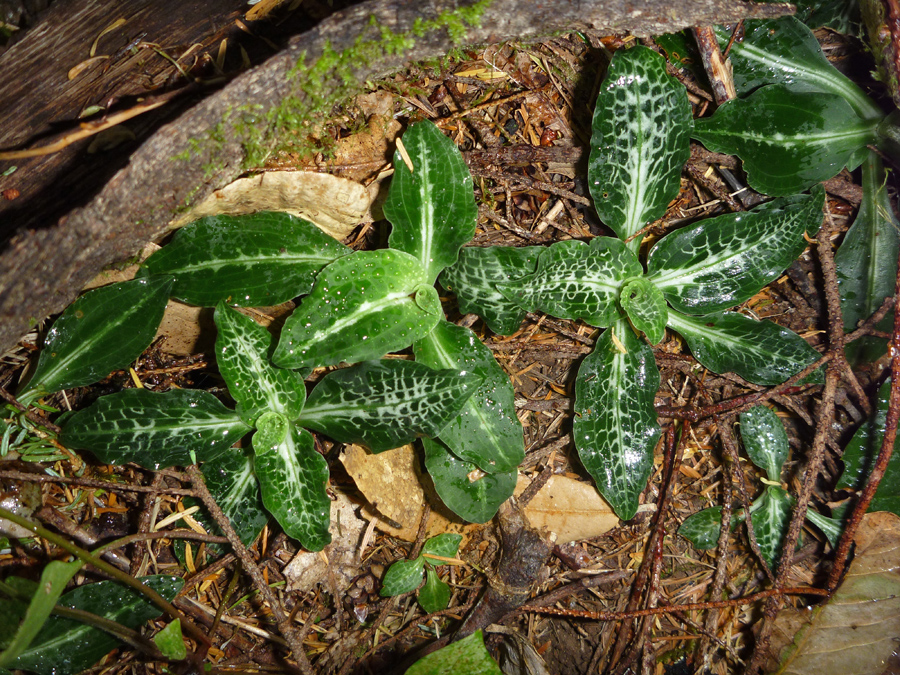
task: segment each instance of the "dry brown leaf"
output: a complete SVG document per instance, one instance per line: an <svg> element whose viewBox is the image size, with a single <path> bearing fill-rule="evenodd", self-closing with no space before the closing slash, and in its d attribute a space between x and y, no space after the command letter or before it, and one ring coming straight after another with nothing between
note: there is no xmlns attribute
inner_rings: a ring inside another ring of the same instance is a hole
<svg viewBox="0 0 900 675"><path fill-rule="evenodd" d="M598 536L618 526L619 520L608 503L603 499L592 485L566 476L554 475L534 497L525 508L525 515L533 528L550 532L556 535L555 544L563 544ZM529 486L531 481L526 477L520 475L515 492L516 497Z"/></svg>
<svg viewBox="0 0 900 675"><path fill-rule="evenodd" d="M774 639L782 638L794 628L797 616L806 616L810 620L793 636L793 642L781 652L780 673L793 673L799 675L844 675L881 674L897 646L900 635L900 517L892 513L878 512L865 515L855 538L855 557L841 585L831 600L810 612L786 611L778 615Z"/></svg>
<svg viewBox="0 0 900 675"><path fill-rule="evenodd" d="M335 239L342 240L360 223L372 220L369 211L373 198L363 185L347 179L323 173L292 171L270 171L246 178L239 179L213 193L169 224L169 228L177 228L202 217L224 214L239 215L261 211L275 211L286 212L309 220Z"/></svg>

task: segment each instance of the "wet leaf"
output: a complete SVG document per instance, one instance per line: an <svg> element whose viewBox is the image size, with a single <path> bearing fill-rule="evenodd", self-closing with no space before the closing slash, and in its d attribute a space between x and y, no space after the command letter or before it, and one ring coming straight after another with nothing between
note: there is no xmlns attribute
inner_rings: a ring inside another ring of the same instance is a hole
<svg viewBox="0 0 900 675"><path fill-rule="evenodd" d="M780 558L783 546L791 516L792 500L786 491L779 487L767 486L765 492L754 505L759 508L751 509L751 519L755 537L759 546L760 552L770 568L774 569Z"/></svg>
<svg viewBox="0 0 900 675"><path fill-rule="evenodd" d="M235 412L228 409L210 393L200 390L176 389L159 393L143 389L128 389L99 399L87 408L76 412L66 419L59 440L68 447L89 450L105 464L137 463L147 468L156 469L175 465L182 466L214 458L232 445L250 430Z"/></svg>
<svg viewBox="0 0 900 675"><path fill-rule="evenodd" d="M662 341L665 335L665 329L668 319L668 310L664 296L649 280L643 277L637 277L626 282L620 293L620 302L635 330L644 333L649 341L655 345Z"/></svg>
<svg viewBox="0 0 900 675"><path fill-rule="evenodd" d="M407 253L389 250L358 251L327 266L319 275L311 292L285 323L273 360L276 365L287 368L316 367L379 358L387 353L405 348L431 331L443 314L436 290L427 283L426 273L417 260Z"/></svg>
<svg viewBox="0 0 900 675"><path fill-rule="evenodd" d="M451 510L466 521L477 523L484 523L493 518L502 503L512 496L516 485L517 473L515 469L509 471L482 475L474 464L457 458L441 441L423 438L422 443L425 450L425 462L426 468L434 483L435 489L442 502Z"/></svg>
<svg viewBox="0 0 900 675"><path fill-rule="evenodd" d="M835 257L845 330L850 332L877 310L886 298L894 294L897 272L898 251L900 251L900 221L896 218L887 190L886 177L879 154L871 151L862 166L863 197L855 220L847 232ZM887 347L886 340L872 337L866 337L847 346L847 354L853 359L875 360L885 353ZM893 322L893 312L889 312L877 328L890 332Z"/></svg>
<svg viewBox="0 0 900 675"><path fill-rule="evenodd" d="M301 418L302 425L325 434L342 443L358 443L376 452L392 449L411 442L420 436L437 436L460 411L468 398L476 391L483 378L480 374L460 369L436 370L420 363L391 359L378 361L368 361L329 373L314 387Z"/></svg>
<svg viewBox="0 0 900 675"><path fill-rule="evenodd" d="M143 275L170 275L176 278L171 295L188 304L213 307L220 301L239 306L269 306L278 304L309 292L318 272L326 265L352 251L310 223L287 213L260 212L239 216L222 215L205 217L177 231L171 242L146 260L141 271Z"/></svg>
<svg viewBox="0 0 900 675"><path fill-rule="evenodd" d="M252 442L256 459L255 468L265 507L275 518L286 534L300 542L308 551L319 551L331 542L330 525L330 501L326 490L329 474L327 462L315 449L314 437L306 430L296 427L281 414L269 412L259 418Z"/></svg>
<svg viewBox="0 0 900 675"><path fill-rule="evenodd" d="M391 248L405 252L416 258L426 272L426 283L432 285L442 270L456 262L460 248L474 237L477 215L472 178L467 166L455 144L441 132L435 124L427 120L411 125L401 138L413 166L412 172L398 151L394 157L394 170L388 198L383 207L385 216L392 225L389 243Z"/></svg>
<svg viewBox="0 0 900 675"><path fill-rule="evenodd" d="M426 571L426 580L425 584L419 591L417 600L421 607L429 614L440 611L447 608L450 602L451 592L449 585L441 580L435 570L428 568Z"/></svg>
<svg viewBox="0 0 900 675"><path fill-rule="evenodd" d="M782 467L788 456L789 450L788 439L783 424L774 411L764 405L757 405L740 414L740 428L741 438L745 449L752 462L758 467L765 470L770 481L780 482Z"/></svg>
<svg viewBox="0 0 900 675"><path fill-rule="evenodd" d="M202 471L207 487L217 503L231 523L242 542L248 546L256 539L269 519L260 498L260 490L255 471L255 459L253 453L246 449L235 448L203 464ZM210 517L202 521L207 530L215 534L221 534L218 527ZM201 514L194 514L196 518Z"/></svg>
<svg viewBox="0 0 900 675"><path fill-rule="evenodd" d="M441 273L440 282L446 289L455 293L462 313L475 313L482 317L490 329L501 336L517 332L527 312L497 288L504 282L514 280L534 272L538 258L544 247L521 247L493 246L489 247L467 247L462 249L456 263Z"/></svg>
<svg viewBox="0 0 900 675"><path fill-rule="evenodd" d="M586 357L580 366L576 380L576 396L573 434L581 461L594 479L600 492L622 520L630 520L637 513L639 495L646 486L653 464L653 449L661 433L653 402L660 383L660 377L651 348L640 341L626 322L621 320L597 339L593 352ZM613 340L614 334L619 344Z"/></svg>
<svg viewBox="0 0 900 675"><path fill-rule="evenodd" d="M693 355L703 366L716 373L734 372L750 382L762 385L778 385L821 357L819 353L797 334L768 320L757 321L736 312L728 312L700 317L693 317L670 311L668 325L685 339ZM817 370L806 381L822 382L823 377L822 370Z"/></svg>
<svg viewBox="0 0 900 675"><path fill-rule="evenodd" d="M690 155L689 143L692 124L690 105L684 87L667 73L664 58L649 48L636 47L617 51L611 62L595 105L588 172L589 186L598 215L622 240L628 239L648 223L661 217L670 201L678 195L682 167ZM641 242L637 237L628 247L636 252Z"/></svg>
<svg viewBox="0 0 900 675"><path fill-rule="evenodd" d="M452 418L438 436L457 457L474 464L487 473L504 472L515 469L525 456L523 430L515 411L515 393L509 378L490 351L470 329L441 321L429 335L413 345L416 361L432 368L454 369L459 372L473 373L483 378L482 382L466 401L458 414Z"/></svg>
<svg viewBox="0 0 900 675"><path fill-rule="evenodd" d="M28 400L51 392L94 383L115 370L127 367L150 345L162 318L173 281L169 276L121 282L89 291L69 306L48 331L34 375L19 395L20 400Z"/></svg>
<svg viewBox="0 0 900 675"><path fill-rule="evenodd" d="M616 320L619 313L617 305L620 288L627 279L640 275L643 271L636 257L621 240L608 237L596 237L588 244L575 240L559 241L546 248L540 255L536 271L528 276L506 283L499 287L503 293L529 311L541 311L558 318L569 319L580 319L594 326L606 327Z"/></svg>
<svg viewBox="0 0 900 675"><path fill-rule="evenodd" d="M664 294L674 309L687 314L702 315L727 309L750 298L766 285L777 278L807 247L804 232L812 236L817 232L822 220L824 190L818 185L807 195L773 200L750 212L730 214L704 220L697 225L678 230L661 239L651 250L648 261L648 277Z"/></svg>
<svg viewBox="0 0 900 675"><path fill-rule="evenodd" d="M834 176L844 168L854 169L864 160L867 144L874 143L878 120L866 121L859 119L845 100L828 93L795 90L785 85L775 84L762 87L743 99L735 99L720 106L711 118L696 120L693 135L710 150L739 156L742 160L749 184L757 191L775 196L796 194Z"/></svg>
<svg viewBox="0 0 900 675"><path fill-rule="evenodd" d="M406 675L458 675L463 672L469 675L502 675L500 668L490 656L485 647L480 629L471 635L423 657L406 671Z"/></svg>
<svg viewBox="0 0 900 675"><path fill-rule="evenodd" d="M291 420L296 419L302 410L306 393L304 379L294 371L275 367L269 359L272 341L271 334L252 319L220 302L215 311L215 320L218 331L216 342L216 359L219 370L228 387L229 392L238 404L237 412L247 424L253 424L258 416L268 411L281 413Z"/></svg>

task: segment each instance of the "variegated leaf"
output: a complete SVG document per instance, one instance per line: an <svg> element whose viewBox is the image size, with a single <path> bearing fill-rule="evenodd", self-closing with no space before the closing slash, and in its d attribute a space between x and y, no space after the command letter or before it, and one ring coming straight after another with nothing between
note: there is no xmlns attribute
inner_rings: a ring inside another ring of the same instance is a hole
<svg viewBox="0 0 900 675"><path fill-rule="evenodd" d="M269 520L260 498L260 488L256 476L254 455L246 449L234 449L202 464L202 471L207 487L217 503L229 520L243 543L248 546L254 541ZM207 526L208 530L218 533L218 528L212 520Z"/></svg>
<svg viewBox="0 0 900 675"><path fill-rule="evenodd" d="M767 486L764 494L757 502L758 508L752 509L751 518L755 537L759 546L761 554L770 568L774 568L780 558L791 515L792 505L792 500L786 491L779 487Z"/></svg>
<svg viewBox="0 0 900 675"><path fill-rule="evenodd" d="M695 226L683 228L664 237L651 250L648 261L648 277L664 294L674 309L687 314L702 315L727 309L750 298L767 284L774 280L800 255L807 245L804 234L815 235L821 223L825 191L817 185L810 194L773 200L750 212L730 214L704 220Z"/></svg>
<svg viewBox="0 0 900 675"><path fill-rule="evenodd" d="M651 348L638 339L626 321L620 320L598 338L593 352L586 357L580 366L576 381L575 416L573 434L581 461L594 479L600 492L622 520L630 520L637 513L639 495L645 487L652 468L654 447L661 432L653 403L661 378Z"/></svg>
<svg viewBox="0 0 900 675"><path fill-rule="evenodd" d="M669 310L668 325L685 339L693 355L703 366L716 373L734 372L747 380L756 384L773 386L782 383L822 356L797 334L768 320L757 321L736 312L728 312L700 317L692 317ZM822 371L818 370L806 379L812 382L821 382L823 377Z"/></svg>
<svg viewBox="0 0 900 675"><path fill-rule="evenodd" d="M517 471L513 469L509 471L490 474L484 474L473 464L457 458L441 441L423 437L422 442L425 452L425 466L434 483L435 489L442 502L453 512L468 522L484 523L493 518L502 503L512 496L517 482Z"/></svg>
<svg viewBox="0 0 900 675"><path fill-rule="evenodd" d="M427 274L415 258L403 252L385 249L374 251L358 251L327 266L319 275L311 292L285 323L273 360L276 365L287 368L315 367L378 358L387 353L405 348L428 333L443 316L440 300L434 287L427 284Z"/></svg>
<svg viewBox="0 0 900 675"><path fill-rule="evenodd" d="M600 219L625 241L648 223L662 216L668 204L679 193L681 169L690 155L691 110L685 88L667 73L665 59L648 47L637 47L617 51L611 62L595 106L588 172L589 187ZM637 237L628 246L635 253L641 244Z"/></svg>
<svg viewBox="0 0 900 675"><path fill-rule="evenodd" d="M159 277L152 279L134 280L113 284L90 291L78 299L54 322L45 339L36 370L29 382L19 395L20 400L27 401L41 395L77 386L92 384L117 369L126 367L150 345L162 318L173 281L172 277Z"/></svg>
<svg viewBox="0 0 900 675"><path fill-rule="evenodd" d="M524 247L520 248L494 246L490 247L466 247L461 250L458 261L441 274L440 281L443 287L455 293L462 313L474 313L482 317L490 329L500 335L512 334L518 330L526 314L525 310L499 290L498 286L504 282L520 278L534 272L538 258L544 247Z"/></svg>
<svg viewBox="0 0 900 675"><path fill-rule="evenodd" d="M721 523L723 510L722 506L714 506L702 510L693 514L684 520L678 530L678 534L688 539L698 550L710 550L716 548L721 531ZM745 518L744 509L736 508L732 511L731 528L732 532Z"/></svg>
<svg viewBox="0 0 900 675"><path fill-rule="evenodd" d="M856 329L859 322L868 318L878 309L886 298L894 295L897 272L898 253L900 249L900 224L894 212L887 190L887 179L880 156L874 152L870 152L862 167L862 200L855 220L847 232L835 257L844 326L848 332ZM854 359L875 360L886 352L886 340L873 337L865 337L847 345L847 354ZM888 333L893 325L893 311L877 326Z"/></svg>
<svg viewBox="0 0 900 675"><path fill-rule="evenodd" d="M662 341L665 335L665 329L668 318L668 310L664 296L651 281L643 277L637 277L626 282L621 289L619 301L636 331L643 332L651 343L655 345Z"/></svg>
<svg viewBox="0 0 900 675"><path fill-rule="evenodd" d="M201 306L214 306L221 301L238 306L269 306L281 303L308 292L312 287L316 274L326 265L352 251L309 222L285 213L275 212L262 212L241 216L209 216L178 230L172 241L147 259L141 271L144 275L170 275L177 278L171 294L184 302Z"/></svg>
<svg viewBox="0 0 900 675"><path fill-rule="evenodd" d="M302 425L325 434L340 442L361 444L378 453L410 443L419 436L437 436L460 411L468 398L475 392L483 380L483 375L458 369L435 370L421 363L390 359L364 362L329 373L314 388L300 419Z"/></svg>
<svg viewBox="0 0 900 675"><path fill-rule="evenodd" d="M454 325L442 320L429 335L413 344L416 361L432 368L453 369L460 372L471 372L484 378L481 383L459 412L440 433L439 438L458 457L474 464L487 473L504 472L515 469L524 458L524 443L523 430L515 411L515 393L509 378L490 351L470 329Z"/></svg>
<svg viewBox="0 0 900 675"><path fill-rule="evenodd" d="M780 482L782 467L789 454L788 438L782 422L770 408L758 404L747 411L740 414L740 424L741 436L745 450L753 463L758 467L765 470L770 481Z"/></svg>
<svg viewBox="0 0 900 675"><path fill-rule="evenodd" d="M786 16L778 19L761 21L757 20L744 22L744 38L733 42L728 56L733 68L734 81L739 93L744 95L761 86L780 83L799 91L814 91L830 93L846 100L861 119L880 119L884 113L858 86L834 67L823 54L821 46L810 29L794 17ZM718 35L724 46L730 39L732 33L725 29L718 29Z"/></svg>
<svg viewBox="0 0 900 675"><path fill-rule="evenodd" d="M391 248L409 253L419 261L426 273L427 283L432 285L442 270L456 262L460 248L474 236L477 217L472 178L467 166L455 144L441 132L435 124L427 120L411 125L402 137L402 143L412 164L410 169L398 150L394 157L394 169L388 197L383 208L385 216L392 225L389 243Z"/></svg>
<svg viewBox="0 0 900 675"><path fill-rule="evenodd" d="M252 425L258 416L268 411L281 413L292 420L298 417L303 407L306 392L303 378L296 372L276 367L270 361L272 337L268 331L252 319L219 302L214 317L218 332L216 343L216 357L219 370L238 406L237 411L245 422Z"/></svg>
<svg viewBox="0 0 900 675"><path fill-rule="evenodd" d="M251 439L255 456L255 468L265 507L276 519L287 535L297 540L309 551L318 551L331 542L330 527L330 500L326 491L329 474L327 462L315 449L314 439L308 431L295 426L280 413L267 412L257 420L257 431Z"/></svg>
<svg viewBox="0 0 900 675"><path fill-rule="evenodd" d="M210 393L200 390L176 389L159 393L143 389L130 389L99 398L94 404L66 418L59 440L68 447L89 450L105 464L122 464L133 462L152 469L176 465L183 466L212 459L232 445L250 430L235 412L228 409Z"/></svg>
<svg viewBox="0 0 900 675"><path fill-rule="evenodd" d="M774 196L795 194L834 176L844 168L855 169L864 159L867 145L875 142L878 120L864 121L858 118L845 100L830 93L796 91L784 85L777 84L762 87L746 98L731 100L719 107L712 117L695 121L693 136L710 150L740 156L750 185L757 191Z"/></svg>
<svg viewBox="0 0 900 675"><path fill-rule="evenodd" d="M394 563L390 566L385 574L379 594L382 597L393 597L414 591L422 583L424 568L424 559L420 556L413 560L402 560Z"/></svg>
<svg viewBox="0 0 900 675"><path fill-rule="evenodd" d="M636 257L621 240L608 237L596 237L588 244L575 240L559 241L546 248L539 257L537 269L533 274L498 286L504 294L518 302L521 307L530 311L538 310L558 318L583 320L589 324L600 327L608 327L620 315L617 303L621 286L625 280L640 275L643 271Z"/></svg>
<svg viewBox="0 0 900 675"><path fill-rule="evenodd" d="M421 555L426 558L430 555L451 558L456 557L463 536L455 533L443 533L427 540L422 547ZM438 560L430 560L435 564L442 564Z"/></svg>

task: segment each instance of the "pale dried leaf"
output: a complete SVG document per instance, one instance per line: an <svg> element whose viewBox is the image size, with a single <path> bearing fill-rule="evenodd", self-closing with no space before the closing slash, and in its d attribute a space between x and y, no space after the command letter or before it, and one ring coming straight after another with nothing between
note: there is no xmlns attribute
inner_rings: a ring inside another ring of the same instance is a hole
<svg viewBox="0 0 900 675"><path fill-rule="evenodd" d="M619 520L608 503L603 499L592 485L566 476L554 475L526 506L525 514L533 528L550 532L556 535L555 544L563 544L598 536L618 526ZM515 493L516 497L529 486L530 480L520 474Z"/></svg>

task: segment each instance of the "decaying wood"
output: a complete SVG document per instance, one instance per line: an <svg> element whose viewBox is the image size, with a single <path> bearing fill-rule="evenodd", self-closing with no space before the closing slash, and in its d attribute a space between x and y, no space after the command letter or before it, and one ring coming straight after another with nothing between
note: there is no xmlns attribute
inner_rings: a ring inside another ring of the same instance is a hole
<svg viewBox="0 0 900 675"><path fill-rule="evenodd" d="M320 80L311 84L337 89L343 82L332 72L323 77L312 69L289 75L301 59L307 66L316 63L324 51L338 52L351 48L358 39L377 41L384 29L407 35L417 19L427 21L449 16L472 4L458 0L432 0L410 3L387 0L371 0L328 17L314 29L293 39L287 48L202 101L159 130L133 153L128 164L116 172L98 194L54 223L31 222L17 234L0 255L0 352L12 346L35 322L64 308L92 276L104 266L128 257L164 233L174 213L241 175L243 155L241 135L226 127L213 144L202 144L206 132L229 120L229 112L253 103L258 120L291 95L302 105L309 102L310 76ZM630 32L642 36L671 32L688 26L732 22L744 17L773 16L792 12L792 6L721 0L694 0L674 5L670 0L651 0L638 4L621 0L586 0L579 2L520 3L515 0L496 0L485 7L476 26L467 26L459 44L475 45L514 39L531 41L555 32L574 29L609 34ZM389 73L409 62L431 58L445 53L455 44L447 30L441 27L415 39L411 47L387 50L370 60L361 59L353 63L353 75L358 83ZM187 151L187 159L174 159Z"/></svg>

